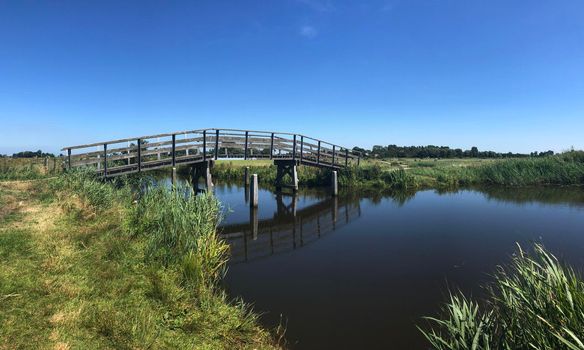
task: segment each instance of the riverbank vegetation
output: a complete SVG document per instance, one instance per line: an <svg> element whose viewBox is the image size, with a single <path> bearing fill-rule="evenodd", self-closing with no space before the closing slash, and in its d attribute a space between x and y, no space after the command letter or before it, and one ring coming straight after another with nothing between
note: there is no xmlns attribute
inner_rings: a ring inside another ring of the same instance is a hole
<svg viewBox="0 0 584 350"><path fill-rule="evenodd" d="M60 159L55 157L35 158L22 158L0 157L0 180L26 180L37 179L58 174L61 173L62 168Z"/></svg>
<svg viewBox="0 0 584 350"><path fill-rule="evenodd" d="M130 187L136 184L126 178L112 182L102 182L87 174L74 172L52 178L30 181L0 181L0 322L0 348L107 348L140 349L193 348L199 349L270 348L280 347L273 336L258 325L256 316L243 302L229 300L218 284L225 270L227 247L216 235L215 229L219 218L219 203L211 196L182 196L188 188L174 192L155 188L136 198Z"/></svg>
<svg viewBox="0 0 584 350"><path fill-rule="evenodd" d="M572 151L552 156L502 159L397 159L384 161L374 160L364 160L360 166L353 166L339 171L339 183L342 187L381 190L412 190L430 188L455 188L461 186L485 185L520 186L549 185L584 185L584 151ZM250 167L250 173L256 173L260 182L266 186L275 183L276 167L268 161L224 161L217 163L213 171L214 176L221 180L242 181L245 167ZM307 167L299 167L299 181L301 186L328 186L330 182L330 170Z"/></svg>
<svg viewBox="0 0 584 350"><path fill-rule="evenodd" d="M453 294L439 318L427 317L432 326L421 330L423 334L435 350L490 349L539 349L546 350L565 349L580 350L584 349L584 281L574 270L559 263L558 259L539 245L535 245L533 254L528 254L519 247L509 267L500 267L495 275L495 281L487 287L488 297L486 303L479 303L460 294Z"/></svg>

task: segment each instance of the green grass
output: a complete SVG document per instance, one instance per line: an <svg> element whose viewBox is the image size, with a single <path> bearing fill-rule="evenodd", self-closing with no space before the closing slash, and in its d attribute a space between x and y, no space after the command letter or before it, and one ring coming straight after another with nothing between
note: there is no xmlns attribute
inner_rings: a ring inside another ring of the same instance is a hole
<svg viewBox="0 0 584 350"><path fill-rule="evenodd" d="M509 267L500 267L495 275L495 282L487 287L488 297L485 303L480 305L462 295L452 295L440 318L427 318L433 327L421 330L433 348L438 350L471 349L567 349L580 350L584 349L584 283L579 275L572 269L559 263L558 259L539 245L535 245L531 255L519 248Z"/></svg>
<svg viewBox="0 0 584 350"><path fill-rule="evenodd" d="M217 284L224 270L226 246L215 234L218 203L212 197L187 197L161 189L152 190L133 204L127 182L104 183L86 173L76 172L56 178L25 182L0 183L0 192L4 207L0 219L0 348L93 349L109 348L122 349L258 349L279 347L272 335L258 325L257 316L243 302L230 300Z"/></svg>
<svg viewBox="0 0 584 350"><path fill-rule="evenodd" d="M27 180L38 179L54 175L61 173L61 166L59 158L48 158L48 161L45 166L45 158L0 158L0 180Z"/></svg>
<svg viewBox="0 0 584 350"><path fill-rule="evenodd" d="M499 185L513 187L544 185L584 185L584 151L571 151L556 156L531 158L503 159L416 159L364 160L360 166L353 166L339 171L339 184L346 188L363 190L415 190L429 188L456 188L460 186L481 185ZM233 181L242 181L245 167L250 167L250 173L258 174L259 183L267 186L275 184L276 167L268 161L225 161L217 163L212 174L220 180ZM302 166L298 170L299 182L301 186L329 186L331 170Z"/></svg>

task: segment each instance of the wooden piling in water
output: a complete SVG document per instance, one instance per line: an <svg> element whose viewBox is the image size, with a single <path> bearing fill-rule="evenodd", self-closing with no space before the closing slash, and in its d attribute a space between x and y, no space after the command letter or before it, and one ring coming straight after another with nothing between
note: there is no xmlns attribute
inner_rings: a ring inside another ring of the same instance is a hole
<svg viewBox="0 0 584 350"><path fill-rule="evenodd" d="M337 171L332 171L332 176L331 187L333 197L338 195L338 188L337 175Z"/></svg>
<svg viewBox="0 0 584 350"><path fill-rule="evenodd" d="M250 182L249 175L249 167L245 167L244 170L244 184L246 187L249 186Z"/></svg>
<svg viewBox="0 0 584 350"><path fill-rule="evenodd" d="M207 164L205 171L205 179L206 187L208 192L213 190L213 187L214 185L212 181L212 177L211 173L210 164Z"/></svg>
<svg viewBox="0 0 584 350"><path fill-rule="evenodd" d="M254 207L258 207L258 203L259 199L258 194L258 179L257 174L253 174L251 177L250 192L250 206L256 208Z"/></svg>
<svg viewBox="0 0 584 350"><path fill-rule="evenodd" d="M172 167L171 176L171 182L173 186L176 186L177 178L177 176L176 167Z"/></svg>

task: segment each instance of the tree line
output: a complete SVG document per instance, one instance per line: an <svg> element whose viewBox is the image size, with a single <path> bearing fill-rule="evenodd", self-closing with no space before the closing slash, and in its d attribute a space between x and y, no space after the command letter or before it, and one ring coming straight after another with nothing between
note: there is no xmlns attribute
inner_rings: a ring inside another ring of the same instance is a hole
<svg viewBox="0 0 584 350"><path fill-rule="evenodd" d="M40 151L42 150L39 150L35 151L23 151L12 154L12 158L41 158L50 157L54 157L56 156L52 153L47 153ZM5 158L3 157L8 157L8 155L6 155L0 154L0 157Z"/></svg>
<svg viewBox="0 0 584 350"><path fill-rule="evenodd" d="M432 145L424 146L404 146L390 145L386 146L376 145L370 150L354 146L353 150L362 153L365 157L380 158L507 158L530 157L542 157L554 155L552 150L541 152L536 151L529 154L521 153L514 153L510 152L504 153L492 151L479 151L477 147L473 147L469 150L465 150L458 148L454 149L447 146L436 146Z"/></svg>

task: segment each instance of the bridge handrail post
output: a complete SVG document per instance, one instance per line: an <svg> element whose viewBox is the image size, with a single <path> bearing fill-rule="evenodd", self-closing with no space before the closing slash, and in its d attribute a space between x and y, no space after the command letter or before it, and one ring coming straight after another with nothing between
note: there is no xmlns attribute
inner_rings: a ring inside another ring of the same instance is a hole
<svg viewBox="0 0 584 350"><path fill-rule="evenodd" d="M142 165L141 148L141 139L137 139L137 154L138 172L141 172Z"/></svg>
<svg viewBox="0 0 584 350"><path fill-rule="evenodd" d="M300 162L304 161L303 160L303 156L304 140L304 136L301 135L300 152Z"/></svg>
<svg viewBox="0 0 584 350"><path fill-rule="evenodd" d="M68 169L70 170L72 166L71 163L71 148L69 148L67 149L68 157Z"/></svg>
<svg viewBox="0 0 584 350"><path fill-rule="evenodd" d="M295 133L293 136L293 150L292 154L293 152L292 158L293 156L293 160L296 160L296 142L297 136Z"/></svg>
<svg viewBox="0 0 584 350"><path fill-rule="evenodd" d="M333 145L332 152L332 166L336 165L335 164L335 145Z"/></svg>
<svg viewBox="0 0 584 350"><path fill-rule="evenodd" d="M348 162L349 154L348 149L345 149L345 168L348 167Z"/></svg>
<svg viewBox="0 0 584 350"><path fill-rule="evenodd" d="M321 142L319 139L318 143L317 160L317 164L320 164L321 147Z"/></svg>
<svg viewBox="0 0 584 350"><path fill-rule="evenodd" d="M107 177L107 143L104 143L103 147L104 151L104 177Z"/></svg>
<svg viewBox="0 0 584 350"><path fill-rule="evenodd" d="M248 136L249 132L247 130L245 133L245 138L244 155L244 160L247 160L248 150Z"/></svg>
<svg viewBox="0 0 584 350"><path fill-rule="evenodd" d="M216 130L215 147L215 160L219 159L218 158L219 146L219 129Z"/></svg>
<svg viewBox="0 0 584 350"><path fill-rule="evenodd" d="M174 133L172 136L172 167L175 167L176 163L176 136Z"/></svg>
<svg viewBox="0 0 584 350"><path fill-rule="evenodd" d="M206 130L203 130L203 161L206 161Z"/></svg>
<svg viewBox="0 0 584 350"><path fill-rule="evenodd" d="M274 133L271 133L271 137L270 152L270 160L273 159L274 142Z"/></svg>

